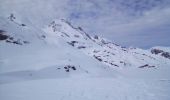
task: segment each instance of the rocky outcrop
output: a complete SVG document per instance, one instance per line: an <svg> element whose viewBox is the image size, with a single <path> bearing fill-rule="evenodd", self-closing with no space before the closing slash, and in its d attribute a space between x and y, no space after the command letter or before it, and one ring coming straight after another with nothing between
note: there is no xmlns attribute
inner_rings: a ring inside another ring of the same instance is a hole
<svg viewBox="0 0 170 100"><path fill-rule="evenodd" d="M162 56L163 57L170 59L170 53L163 50L157 49L152 49L151 52L153 54L159 55L158 54Z"/></svg>

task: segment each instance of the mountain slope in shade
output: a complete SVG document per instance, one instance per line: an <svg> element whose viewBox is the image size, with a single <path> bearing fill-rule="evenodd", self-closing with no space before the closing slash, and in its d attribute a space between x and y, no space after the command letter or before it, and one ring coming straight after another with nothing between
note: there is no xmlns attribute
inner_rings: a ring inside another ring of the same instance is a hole
<svg viewBox="0 0 170 100"><path fill-rule="evenodd" d="M94 100L149 100L170 100L169 91L170 93L169 84L169 79L170 81L169 72L170 60L160 55L155 55L152 51L135 48L126 48L113 43L113 42L98 36L91 36L84 31L81 27L75 27L70 23L63 19L56 19L41 27L35 25L25 17L13 14L9 14L9 17L0 17L0 64L0 96L3 100L7 100L11 99L16 100L26 100L35 99L48 100L46 99L55 100Z"/></svg>

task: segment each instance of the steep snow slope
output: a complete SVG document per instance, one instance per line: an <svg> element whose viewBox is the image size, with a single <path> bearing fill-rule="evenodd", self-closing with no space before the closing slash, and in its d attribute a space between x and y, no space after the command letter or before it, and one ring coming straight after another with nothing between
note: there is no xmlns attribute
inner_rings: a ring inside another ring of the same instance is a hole
<svg viewBox="0 0 170 100"><path fill-rule="evenodd" d="M9 17L0 17L0 36L3 37L0 41L0 97L3 100L26 100L35 99L48 100L46 99L55 100L76 100L114 100L112 99L121 100L169 100L170 98L169 94L170 90L169 78L169 71L170 60L158 55L153 54L148 50L144 50L137 48L125 48L113 43L106 39L96 36L93 37L89 35L80 27L76 28L67 21L63 19L61 20L56 19L43 27L38 27L29 20L23 16L9 14Z"/></svg>
<svg viewBox="0 0 170 100"><path fill-rule="evenodd" d="M48 33L58 36L62 38L70 45L81 50L82 51L86 54L91 56L92 57L93 57L104 64L105 64L112 67L130 67L128 66L141 67L147 65L149 65L146 67L156 67L165 66L167 65L166 62L170 63L166 59L162 59L166 61L163 64L160 58L156 56L145 50L136 49L134 50L122 47L107 40L99 37L98 36L92 37L87 34L81 27L76 28L74 27L68 22L64 20L55 20L46 28L43 30L47 33Z"/></svg>
<svg viewBox="0 0 170 100"><path fill-rule="evenodd" d="M84 72L82 73L91 73L91 69L96 69L94 73L94 74L99 70L103 68L103 65L93 59L82 53L78 50L68 45L63 38L56 36L58 35L42 32L44 31L38 31L38 29L32 27L26 26L16 26L14 22L9 20L10 21L6 21L6 23L8 27L4 29L2 26L2 30L4 30L4 34L8 36L9 38L6 39L1 41L1 50L0 48L1 54L1 73L14 71L27 70L31 70L35 69L38 70L47 67L57 67L53 69L57 69L59 66L59 69L62 65L63 69L62 67L63 71L67 65L75 66L77 70L82 69L80 70ZM21 41L25 39L28 43L25 44ZM16 41L14 40L16 39L19 44L14 43L12 40ZM10 36L14 38L11 40L10 39ZM8 39L9 39L12 42L8 42ZM88 71L85 69L83 69L87 67ZM95 67L96 66L102 66L100 67ZM89 63L91 62L96 62L94 63ZM84 61L83 63L80 61ZM81 68L83 66L85 67ZM90 67L93 66L95 66L94 67Z"/></svg>
<svg viewBox="0 0 170 100"><path fill-rule="evenodd" d="M112 67L128 67L132 66L137 67L141 67L147 65L151 67L156 67L165 66L169 64L169 60L163 58L163 59L158 56L156 56L149 51L136 48L137 49L129 48L125 48L111 42L103 38L97 37L99 36L92 37L87 34L81 27L76 28L73 26L68 22L63 19L61 20L55 20L53 21L43 29L35 27L30 23L24 24L17 20L17 16L16 18L15 15L11 14L8 18L8 20L4 19L6 18L1 18L1 23L2 21L1 28L2 26L1 31L5 31L2 33L4 33L10 36L6 40L6 42L14 44L20 44L18 45L27 44L33 45L36 43L40 42L40 44L52 44L57 45L58 43L63 44L57 41L62 40L63 43L66 43L71 46L76 48L80 50L77 51L82 51L87 55L89 55L102 63Z"/></svg>

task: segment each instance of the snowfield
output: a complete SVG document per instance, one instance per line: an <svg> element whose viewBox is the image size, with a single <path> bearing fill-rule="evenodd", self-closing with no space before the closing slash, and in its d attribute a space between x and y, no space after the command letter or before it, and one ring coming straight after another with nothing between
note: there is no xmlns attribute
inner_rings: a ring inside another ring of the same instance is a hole
<svg viewBox="0 0 170 100"><path fill-rule="evenodd" d="M32 99L45 100L49 99L52 100L82 100L115 100L113 99L120 100L144 100L142 99L149 100L168 100L169 98L168 94L166 93L170 91L164 87L169 86L168 83L162 82L164 81L159 81L145 82L140 80L136 80L137 81L136 83L128 81L134 81L134 80L128 80L123 79L123 80L119 79L103 78L72 78L68 79L62 78L64 79L56 79L36 80L32 81L9 84L7 84L1 85L1 98L9 100L9 99L28 100Z"/></svg>
<svg viewBox="0 0 170 100"><path fill-rule="evenodd" d="M5 83L0 85L1 89L0 88L1 95L0 95L3 100L38 100L48 100L46 99L55 100L106 100L145 100L169 100L169 95L170 89L169 91L170 80L165 79L159 80L147 79L149 80L137 79L121 78L99 77L63 77L51 79L39 79L31 80L27 77L26 79L22 79L22 81L16 81L12 83ZM11 78L15 80L15 77Z"/></svg>
<svg viewBox="0 0 170 100"><path fill-rule="evenodd" d="M24 13L20 15L16 10L15 14L7 12L3 12L4 16L0 15L0 100L170 100L170 59L168 58L170 53L169 47L153 47L159 49L153 52L150 50L154 49L145 50L138 48L126 48L114 43L113 42L98 36L91 36L84 31L82 27L75 27L69 22L63 19L49 19L44 22L42 21L40 26L33 23L35 21L34 16L26 17ZM2 5L6 10L5 5Z"/></svg>

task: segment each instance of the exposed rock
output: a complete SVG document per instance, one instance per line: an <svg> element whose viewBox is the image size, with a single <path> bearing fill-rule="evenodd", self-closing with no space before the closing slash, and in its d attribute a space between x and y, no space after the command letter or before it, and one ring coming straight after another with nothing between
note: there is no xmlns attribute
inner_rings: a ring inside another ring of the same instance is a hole
<svg viewBox="0 0 170 100"><path fill-rule="evenodd" d="M79 46L76 48L81 49L86 48L86 46Z"/></svg>
<svg viewBox="0 0 170 100"><path fill-rule="evenodd" d="M101 56L97 56L93 55L93 57L97 59L97 60L101 62L103 60L99 57Z"/></svg>
<svg viewBox="0 0 170 100"><path fill-rule="evenodd" d="M98 39L100 38L96 35L95 34L94 39Z"/></svg>
<svg viewBox="0 0 170 100"><path fill-rule="evenodd" d="M10 37L4 34L0 33L0 40L5 40L9 38Z"/></svg>
<svg viewBox="0 0 170 100"><path fill-rule="evenodd" d="M170 59L170 53L159 49L152 49L151 52L153 54L159 54L163 57Z"/></svg>
<svg viewBox="0 0 170 100"><path fill-rule="evenodd" d="M65 71L68 72L71 70L76 70L76 67L73 65L68 65L64 66Z"/></svg>
<svg viewBox="0 0 170 100"><path fill-rule="evenodd" d="M44 35L40 36L43 38L46 38L46 36Z"/></svg>
<svg viewBox="0 0 170 100"><path fill-rule="evenodd" d="M110 64L115 66L118 67L120 67L118 65L111 63Z"/></svg>
<svg viewBox="0 0 170 100"><path fill-rule="evenodd" d="M12 43L20 45L22 45L21 41L20 40L19 38L17 41L13 41Z"/></svg>
<svg viewBox="0 0 170 100"><path fill-rule="evenodd" d="M21 24L21 26L27 26L25 24Z"/></svg>
<svg viewBox="0 0 170 100"><path fill-rule="evenodd" d="M76 45L74 44L79 42L77 41L70 41L72 42L67 42L69 45L74 46Z"/></svg>
<svg viewBox="0 0 170 100"><path fill-rule="evenodd" d="M80 27L77 28L81 31L82 31L84 30Z"/></svg>
<svg viewBox="0 0 170 100"><path fill-rule="evenodd" d="M67 33L63 32L62 32L65 36L70 37Z"/></svg>
<svg viewBox="0 0 170 100"><path fill-rule="evenodd" d="M76 70L76 68L74 66L70 68L74 69L72 70Z"/></svg>
<svg viewBox="0 0 170 100"><path fill-rule="evenodd" d="M153 54L158 54L163 52L163 50L156 49L152 49L151 52Z"/></svg>
<svg viewBox="0 0 170 100"><path fill-rule="evenodd" d="M10 21L14 21L16 18L12 12L8 18Z"/></svg>
<svg viewBox="0 0 170 100"><path fill-rule="evenodd" d="M145 65L138 67L141 68L145 68L145 67L149 68L156 67L154 66L150 66L149 64L145 64Z"/></svg>
<svg viewBox="0 0 170 100"><path fill-rule="evenodd" d="M166 58L170 59L170 53L168 52L164 52L160 55Z"/></svg>

